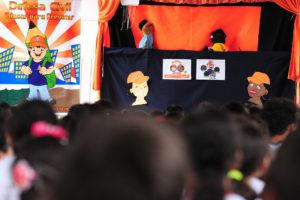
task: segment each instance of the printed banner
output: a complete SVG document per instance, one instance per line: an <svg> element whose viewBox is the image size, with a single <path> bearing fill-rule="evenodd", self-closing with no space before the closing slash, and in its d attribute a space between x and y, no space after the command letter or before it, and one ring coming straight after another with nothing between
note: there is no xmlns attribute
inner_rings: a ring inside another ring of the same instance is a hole
<svg viewBox="0 0 300 200"><path fill-rule="evenodd" d="M191 60L189 59L163 59L163 79L182 80L191 80Z"/></svg>
<svg viewBox="0 0 300 200"><path fill-rule="evenodd" d="M81 56L81 46L80 42L81 26L81 0L67 0L63 1L43 0L29 0L25 1L17 0L10 1L6 0L0 0L0 26L1 30L0 35L0 101L5 101L12 105L17 104L25 99L29 100L38 98L49 102L54 105L54 109L59 112L66 112L71 105L79 103Z"/></svg>
<svg viewBox="0 0 300 200"><path fill-rule="evenodd" d="M225 80L225 74L226 70L225 65L225 60L209 59L197 59L196 70L196 79L199 80Z"/></svg>

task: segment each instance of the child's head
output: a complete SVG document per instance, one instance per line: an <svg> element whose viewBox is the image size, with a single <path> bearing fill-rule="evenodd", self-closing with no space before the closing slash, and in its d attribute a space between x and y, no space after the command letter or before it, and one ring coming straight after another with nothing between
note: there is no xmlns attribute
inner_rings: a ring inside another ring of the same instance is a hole
<svg viewBox="0 0 300 200"><path fill-rule="evenodd" d="M17 186L21 192L21 200L30 200L35 199L38 195L43 194L46 190L49 183L54 179L57 172L57 163L63 154L64 150L64 146L61 141L65 138L66 134L62 128L48 124L44 122L37 122L33 124L31 131L32 138L26 141L23 145L22 151L18 153L17 157L12 170L14 179Z"/></svg>
<svg viewBox="0 0 300 200"><path fill-rule="evenodd" d="M265 104L262 111L261 116L267 123L269 129L270 137L272 137L276 135L284 135L287 131L289 132L296 126L297 114L297 108L295 104L290 100L283 98L277 98L267 101Z"/></svg>
<svg viewBox="0 0 300 200"><path fill-rule="evenodd" d="M240 170L243 174L245 178L249 176L255 176L258 169L262 166L264 158L269 157L268 142L268 132L259 124L255 121L249 118L240 116L236 116L233 121L237 125L237 129L240 137L239 145L243 155L243 158L241 163Z"/></svg>
<svg viewBox="0 0 300 200"><path fill-rule="evenodd" d="M275 200L300 199L300 195L299 191L300 185L300 170L299 172L300 166L300 156L299 158L300 150L300 134L298 130L289 135L281 147L274 162L272 164L268 173L266 180L266 185L262 197L265 200Z"/></svg>
<svg viewBox="0 0 300 200"><path fill-rule="evenodd" d="M216 109L208 109L193 114L187 117L184 123L184 128L188 142L198 180L198 185L195 192L195 199L223 199L224 192L223 181L227 173L234 161L234 157L237 150L236 139L236 135L233 128L229 122L229 120L226 114Z"/></svg>
<svg viewBox="0 0 300 200"><path fill-rule="evenodd" d="M27 101L18 105L14 110L13 114L10 120L9 121L8 133L12 140L14 148L17 152L21 147L23 141L31 137L30 134L30 130L33 123L37 121L43 121L47 122L51 124L57 124L57 119L55 114L51 106L46 102L38 100L34 100L30 101Z"/></svg>
<svg viewBox="0 0 300 200"><path fill-rule="evenodd" d="M162 127L154 122L134 119L99 119L90 120L82 129L84 133L80 141L78 139L62 164L63 168L58 177L58 182L53 185L52 198L58 200L72 199L73 200L81 200L87 197L91 200L106 199L136 199L149 200L153 199L168 200L177 200L181 199L184 170L186 163L183 147L179 139L165 127Z"/></svg>

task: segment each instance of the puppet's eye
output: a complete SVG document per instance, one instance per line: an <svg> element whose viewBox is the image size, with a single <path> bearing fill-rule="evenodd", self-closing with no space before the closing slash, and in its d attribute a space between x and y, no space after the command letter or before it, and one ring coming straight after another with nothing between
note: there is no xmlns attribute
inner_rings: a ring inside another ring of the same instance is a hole
<svg viewBox="0 0 300 200"><path fill-rule="evenodd" d="M260 90L262 88L260 86L256 86L258 87L256 88Z"/></svg>
<svg viewBox="0 0 300 200"><path fill-rule="evenodd" d="M250 86L253 87L253 83L250 83Z"/></svg>
<svg viewBox="0 0 300 200"><path fill-rule="evenodd" d="M46 49L42 48L39 50L43 51Z"/></svg>

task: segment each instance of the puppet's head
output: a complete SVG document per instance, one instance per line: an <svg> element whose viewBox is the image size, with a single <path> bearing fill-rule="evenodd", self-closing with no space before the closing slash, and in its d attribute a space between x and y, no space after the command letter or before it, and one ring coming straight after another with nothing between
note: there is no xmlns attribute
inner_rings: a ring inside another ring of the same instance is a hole
<svg viewBox="0 0 300 200"><path fill-rule="evenodd" d="M211 40L214 45L211 47L211 51L212 50L216 52L225 52L226 50L225 43L226 35L222 29L218 29L213 32L212 32L211 36Z"/></svg>
<svg viewBox="0 0 300 200"><path fill-rule="evenodd" d="M140 105L147 104L147 103L144 98L147 96L149 90L147 82L149 80L149 76L144 76L144 75L141 71L138 71L130 73L127 79L127 83L129 88L129 93L136 97L136 101L131 105Z"/></svg>
<svg viewBox="0 0 300 200"><path fill-rule="evenodd" d="M211 40L213 44L218 43L222 43L224 44L226 39L226 35L224 31L222 29L218 29L216 30L213 32L212 32L211 36Z"/></svg>
<svg viewBox="0 0 300 200"><path fill-rule="evenodd" d="M153 32L153 27L152 23L151 23L146 20L142 20L139 25L139 28L143 33L145 35L149 34Z"/></svg>
<svg viewBox="0 0 300 200"><path fill-rule="evenodd" d="M252 98L260 98L266 95L268 95L269 91L270 83L270 79L268 75L264 73L260 72L255 72L252 76L247 78L247 79L249 83L248 88L247 88L249 96Z"/></svg>

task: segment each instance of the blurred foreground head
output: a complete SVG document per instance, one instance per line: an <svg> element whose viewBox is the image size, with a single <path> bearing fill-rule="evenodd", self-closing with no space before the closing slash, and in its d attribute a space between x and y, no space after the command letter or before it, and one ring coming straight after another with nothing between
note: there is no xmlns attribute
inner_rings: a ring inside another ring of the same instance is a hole
<svg viewBox="0 0 300 200"><path fill-rule="evenodd" d="M300 156L299 158L300 150L300 137L299 130L296 131L298 132L294 132L288 136L286 140L283 144L279 151L275 160L272 164L266 179L266 185L265 190L263 194L263 200L279 200L296 199L300 199L300 195L299 191L300 185Z"/></svg>
<svg viewBox="0 0 300 200"><path fill-rule="evenodd" d="M32 137L30 135L30 130L33 123L38 121L42 121L47 122L50 124L57 124L57 119L51 105L46 102L38 100L33 100L31 101L27 101L17 106L14 110L11 118L9 122L8 129L9 135L11 138L13 142L13 146L16 151L19 151L24 141Z"/></svg>
<svg viewBox="0 0 300 200"><path fill-rule="evenodd" d="M81 139L76 141L62 164L62 170L52 188L51 192L51 199L60 200L80 200L84 199L95 200L103 199L118 200L128 199L135 200L172 200L181 199L182 193L185 169L187 164L184 146L176 133L150 120L146 121L135 119L97 119L95 118L86 124L81 129Z"/></svg>
<svg viewBox="0 0 300 200"><path fill-rule="evenodd" d="M236 134L229 121L228 117L224 112L220 111L216 108L212 107L208 109L201 109L185 118L184 127L185 133L188 143L197 180L197 183L194 189L193 195L193 199L198 200L222 200L225 192L224 184L224 179L226 179L226 175L234 161L237 148Z"/></svg>

